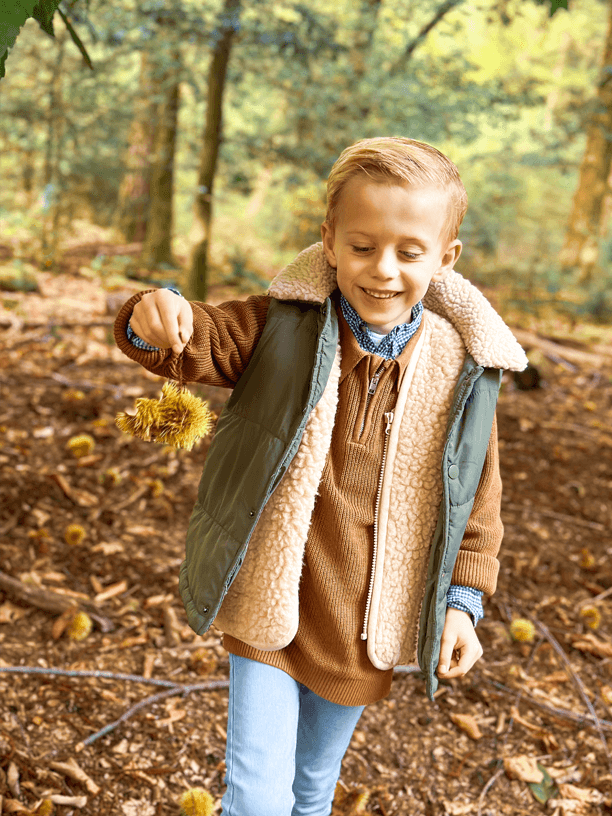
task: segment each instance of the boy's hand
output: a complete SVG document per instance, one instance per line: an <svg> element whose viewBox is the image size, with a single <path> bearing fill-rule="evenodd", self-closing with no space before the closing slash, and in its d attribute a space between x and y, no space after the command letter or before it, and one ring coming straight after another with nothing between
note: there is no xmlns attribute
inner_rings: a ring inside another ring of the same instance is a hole
<svg viewBox="0 0 612 816"><path fill-rule="evenodd" d="M437 669L437 676L442 679L450 679L464 676L482 655L483 651L477 636L469 614L463 611L449 607L446 613L446 618L442 636L439 663Z"/></svg>
<svg viewBox="0 0 612 816"><path fill-rule="evenodd" d="M146 342L160 348L172 348L176 354L180 354L193 333L193 314L192 309L188 301L167 289L160 289L144 295L134 307L130 320L130 324L135 333Z"/></svg>

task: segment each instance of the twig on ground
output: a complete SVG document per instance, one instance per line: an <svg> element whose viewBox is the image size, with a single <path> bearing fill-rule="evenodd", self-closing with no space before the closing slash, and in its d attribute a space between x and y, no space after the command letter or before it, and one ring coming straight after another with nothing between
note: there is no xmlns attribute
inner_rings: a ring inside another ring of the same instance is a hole
<svg viewBox="0 0 612 816"><path fill-rule="evenodd" d="M583 683L579 676L573 667L567 655L560 644L545 625L537 620L534 620L536 627L549 642L564 664L574 683L593 720L598 732L607 758L609 770L612 774L612 761L603 729L599 718L587 694Z"/></svg>
<svg viewBox="0 0 612 816"><path fill-rule="evenodd" d="M45 588L29 586L0 570L0 589L12 598L42 610L56 614L61 614L73 608L75 612L81 607L89 612L95 618L103 632L112 631L115 627L114 623L93 603L84 599L63 595Z"/></svg>
<svg viewBox="0 0 612 816"><path fill-rule="evenodd" d="M575 516L542 509L537 510L528 505L506 504L502 506L502 511L506 510L519 513L527 513L531 516L543 516L552 518L562 522L586 527L590 529L594 529L602 532L606 530L606 526L600 523L588 520Z"/></svg>
<svg viewBox="0 0 612 816"><path fill-rule="evenodd" d="M120 718L104 727L78 745L76 750L80 750L116 728L120 724L128 719L144 707L167 697L179 694L187 694L197 691L205 691L229 687L229 680L223 679L188 685L181 684L166 680L147 678L139 675L119 674L97 670L67 670L51 668L20 666L5 666L0 668L0 673L36 674L83 678L89 677L136 682L167 687L164 691L148 697L128 709Z"/></svg>
<svg viewBox="0 0 612 816"><path fill-rule="evenodd" d="M597 728L595 721L587 714L579 714L570 710L556 707L543 703L529 695L523 694L521 699L527 702L531 705L548 713L560 719L566 719L586 727ZM501 683L489 679L485 677L484 681L506 695L516 695L515 690ZM612 721L600 719L598 721L602 729L608 731L612 731Z"/></svg>
<svg viewBox="0 0 612 816"><path fill-rule="evenodd" d="M138 675L115 673L99 670L69 670L53 668L49 668L22 666L0 666L0 673L10 673L35 674L82 678L98 678L116 680L128 681L160 686L173 689L181 687L182 684L167 680L148 678Z"/></svg>
<svg viewBox="0 0 612 816"><path fill-rule="evenodd" d="M591 604L603 600L611 595L612 595L612 587L608 588L599 594L589 600L588 603Z"/></svg>
<svg viewBox="0 0 612 816"><path fill-rule="evenodd" d="M168 697L180 694L188 694L195 691L204 691L229 687L229 680L218 680L204 683L190 685L178 686L150 696L139 702L126 711L123 715L113 722L105 726L94 734L89 736L76 747L77 752L109 733L144 707L152 704Z"/></svg>
<svg viewBox="0 0 612 816"><path fill-rule="evenodd" d="M477 816L482 816L482 806L483 806L485 797L489 789L493 786L504 770L503 766L498 768L491 778L488 781L481 792L478 801L478 807Z"/></svg>
<svg viewBox="0 0 612 816"><path fill-rule="evenodd" d="M478 800L478 816L481 816L483 803L487 792L495 783L503 771L503 766L496 770L492 777L488 780L481 793ZM511 715L501 748L501 753L503 754L512 728L514 723L514 716ZM537 652L543 642L541 637L532 650L527 666L527 671L531 667ZM519 689L515 696L515 707L517 707L520 700L524 693L523 689Z"/></svg>

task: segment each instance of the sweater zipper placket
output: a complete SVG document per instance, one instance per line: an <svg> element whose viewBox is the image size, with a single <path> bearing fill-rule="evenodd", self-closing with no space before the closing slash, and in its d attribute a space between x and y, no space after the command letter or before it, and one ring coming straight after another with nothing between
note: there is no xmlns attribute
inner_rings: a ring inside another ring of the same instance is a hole
<svg viewBox="0 0 612 816"><path fill-rule="evenodd" d="M369 586L361 640L367 640L367 630L374 583L378 545L378 522L380 502L384 475L389 437L391 427L394 417L394 412L388 412L383 415L386 421L385 434L385 439L376 498L373 531L373 553Z"/></svg>
<svg viewBox="0 0 612 816"><path fill-rule="evenodd" d="M365 424L367 413L371 399L375 392L385 365L384 361L372 377L369 383L366 399L366 402L363 417L359 434L359 439L361 439Z"/></svg>

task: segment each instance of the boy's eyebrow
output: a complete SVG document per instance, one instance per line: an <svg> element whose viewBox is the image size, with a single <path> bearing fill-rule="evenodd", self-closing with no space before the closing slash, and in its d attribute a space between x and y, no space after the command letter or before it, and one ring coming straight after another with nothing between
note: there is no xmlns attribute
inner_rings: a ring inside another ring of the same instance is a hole
<svg viewBox="0 0 612 816"><path fill-rule="evenodd" d="M399 240L402 243L412 243L418 245L425 250L429 249L428 243L423 240L414 236L401 236ZM363 236L367 238L371 238L370 234L357 230L349 231L345 234L350 235L359 235Z"/></svg>

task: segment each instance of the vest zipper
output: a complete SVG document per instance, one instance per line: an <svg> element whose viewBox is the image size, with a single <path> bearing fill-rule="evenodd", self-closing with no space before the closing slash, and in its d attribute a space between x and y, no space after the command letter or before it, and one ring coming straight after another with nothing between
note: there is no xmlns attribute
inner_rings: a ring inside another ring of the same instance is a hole
<svg viewBox="0 0 612 816"><path fill-rule="evenodd" d="M384 475L388 444L390 430L394 417L394 412L388 412L383 415L386 421L384 446L380 472L375 506L375 510L373 530L373 553L370 579L364 619L363 628L361 635L361 640L367 640L367 629L374 582L378 544L378 518L382 486Z"/></svg>
<svg viewBox="0 0 612 816"><path fill-rule="evenodd" d="M375 392L384 368L384 362L375 373L369 383L366 399L365 407L361 427L359 433L359 438L361 438L364 429L367 412L371 399Z"/></svg>

